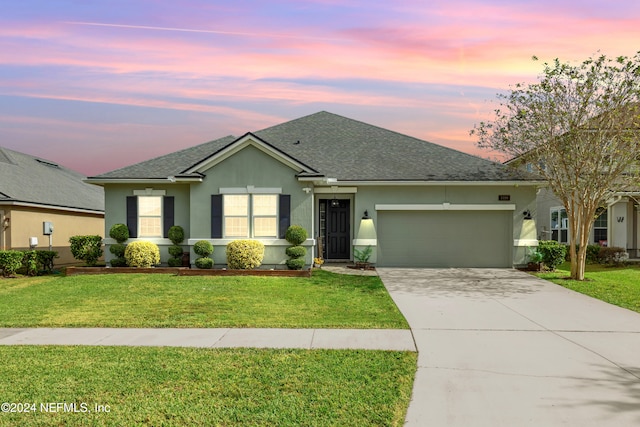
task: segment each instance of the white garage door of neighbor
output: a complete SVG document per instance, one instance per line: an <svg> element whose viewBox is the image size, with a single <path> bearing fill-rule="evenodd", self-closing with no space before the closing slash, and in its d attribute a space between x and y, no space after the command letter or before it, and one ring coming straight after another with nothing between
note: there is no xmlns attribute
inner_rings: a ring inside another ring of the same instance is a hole
<svg viewBox="0 0 640 427"><path fill-rule="evenodd" d="M513 223L513 213L509 211L379 211L377 229L378 244L377 265L394 267L512 267Z"/></svg>

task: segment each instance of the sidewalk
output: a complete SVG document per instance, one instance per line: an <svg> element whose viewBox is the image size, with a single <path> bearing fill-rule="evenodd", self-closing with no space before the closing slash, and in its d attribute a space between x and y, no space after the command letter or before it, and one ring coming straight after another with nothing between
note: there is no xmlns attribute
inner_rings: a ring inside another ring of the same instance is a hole
<svg viewBox="0 0 640 427"><path fill-rule="evenodd" d="M407 351L416 351L414 340L410 330L385 329L267 329L245 328L196 328L182 329L170 328L148 329L118 328L0 328L0 345L74 345L119 346L159 346L221 348L238 347L271 348L326 349L353 349Z"/></svg>

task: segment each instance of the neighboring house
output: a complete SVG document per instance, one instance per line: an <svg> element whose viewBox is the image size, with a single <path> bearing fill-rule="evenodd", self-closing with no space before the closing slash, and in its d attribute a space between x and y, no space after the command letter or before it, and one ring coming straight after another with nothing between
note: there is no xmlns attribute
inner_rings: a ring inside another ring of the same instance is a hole
<svg viewBox="0 0 640 427"><path fill-rule="evenodd" d="M606 208L601 209L600 214L595 221L594 225L589 237L589 243L599 245L625 248L632 259L640 257L639 245L640 241L640 187L635 191L612 193L607 202ZM562 203L550 189L541 189L537 201L537 216L538 240L553 240L563 243L568 243L569 239L568 220L565 208Z"/></svg>
<svg viewBox="0 0 640 427"><path fill-rule="evenodd" d="M56 265L70 264L75 262L69 248L69 238L74 235L104 235L104 195L101 187L82 182L84 176L50 161L0 147L0 250L14 249L18 250L29 249L34 242L33 237L37 239L36 249L57 250L60 258L55 260ZM45 223L53 228L45 230Z"/></svg>
<svg viewBox="0 0 640 427"><path fill-rule="evenodd" d="M535 221L526 218L525 212L535 210L537 182L527 172L512 170L500 164L388 130L326 112L321 112L235 138L230 136L86 179L105 188L105 234L116 223L127 223L133 240L147 240L160 244L162 263L168 259L166 232L171 225L182 225L187 237L185 248L204 238L215 246L214 259L218 266L226 264L225 245L235 239L250 238L262 241L266 246L264 265L281 269L286 259L284 233L290 224L299 224L309 232L307 264L317 255L331 261L352 260L354 248L362 249L370 246L374 249L371 261L380 266L435 267L508 267L525 263L526 247L537 245ZM107 246L116 242L105 238ZM195 257L191 248L191 263Z"/></svg>

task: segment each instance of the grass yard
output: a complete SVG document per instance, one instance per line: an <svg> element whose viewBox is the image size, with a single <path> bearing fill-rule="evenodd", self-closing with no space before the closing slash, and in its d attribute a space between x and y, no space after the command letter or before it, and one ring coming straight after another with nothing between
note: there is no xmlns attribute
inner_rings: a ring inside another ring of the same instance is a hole
<svg viewBox="0 0 640 427"><path fill-rule="evenodd" d="M29 413L0 412L0 426L51 426L74 425L109 426L163 426L186 425L234 426L295 426L302 425L325 426L402 426L408 405L417 361L417 353L405 352L328 350L280 350L101 347L27 346L0 346L0 394L3 402L28 404Z"/></svg>
<svg viewBox="0 0 640 427"><path fill-rule="evenodd" d="M408 324L395 305L378 277L344 275L316 270L311 278L238 276L232 277L197 276L189 277L155 274L80 275L67 277L51 276L10 279L0 279L0 327L174 327L179 328L202 327L310 328L408 328Z"/></svg>
<svg viewBox="0 0 640 427"><path fill-rule="evenodd" d="M599 265L586 265L585 281L566 280L570 273L570 264L564 263L556 272L542 273L536 274L537 276L557 284L615 305L635 311L640 313L640 266L618 267L610 267Z"/></svg>

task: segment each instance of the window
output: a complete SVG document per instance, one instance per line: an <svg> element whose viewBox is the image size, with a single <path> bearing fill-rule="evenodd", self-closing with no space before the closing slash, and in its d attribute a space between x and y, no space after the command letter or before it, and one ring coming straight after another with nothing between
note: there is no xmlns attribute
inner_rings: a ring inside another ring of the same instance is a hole
<svg viewBox="0 0 640 427"><path fill-rule="evenodd" d="M596 213L596 218L594 224L594 244L606 245L607 239L608 213L606 208L600 208Z"/></svg>
<svg viewBox="0 0 640 427"><path fill-rule="evenodd" d="M557 241L561 243L568 243L568 219L566 211L564 208L551 208L551 230L552 232L551 239Z"/></svg>
<svg viewBox="0 0 640 427"><path fill-rule="evenodd" d="M248 231L249 197L248 195L224 195L224 233L225 237L248 237L249 235Z"/></svg>
<svg viewBox="0 0 640 427"><path fill-rule="evenodd" d="M246 195L242 194L240 195L224 195L223 212L224 210L224 237L264 237L277 238L278 208L278 196L260 194Z"/></svg>
<svg viewBox="0 0 640 427"><path fill-rule="evenodd" d="M277 237L277 221L278 199L277 195L253 195L252 197L253 205L253 233L254 237Z"/></svg>
<svg viewBox="0 0 640 427"><path fill-rule="evenodd" d="M139 196L138 198L139 236L142 237L162 237L162 196Z"/></svg>

